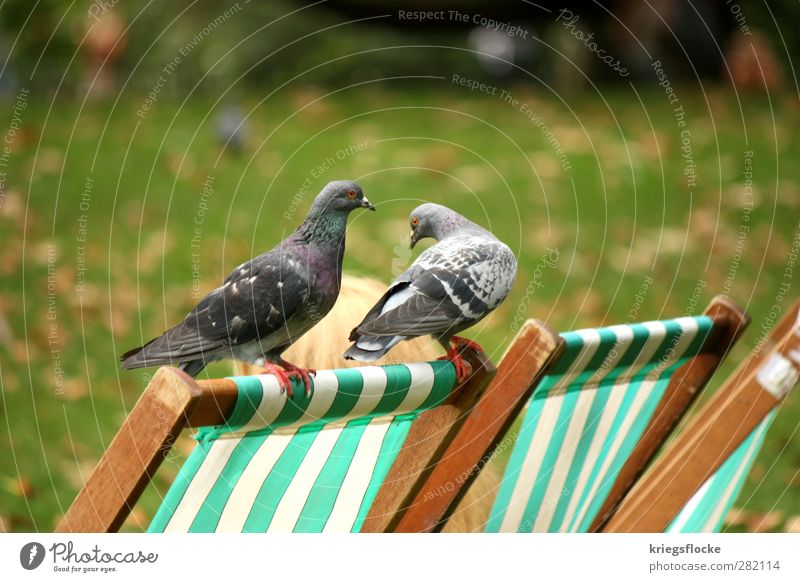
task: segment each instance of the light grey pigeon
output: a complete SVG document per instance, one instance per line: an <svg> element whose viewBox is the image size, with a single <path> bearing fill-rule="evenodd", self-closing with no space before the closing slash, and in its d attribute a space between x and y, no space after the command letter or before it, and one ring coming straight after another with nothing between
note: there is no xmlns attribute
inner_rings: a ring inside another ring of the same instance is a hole
<svg viewBox="0 0 800 582"><path fill-rule="evenodd" d="M465 369L459 353L466 346L482 352L481 346L454 335L475 324L500 305L508 294L516 277L516 259L511 250L488 231L448 208L437 204L427 203L416 208L410 215L412 249L420 239L430 237L439 241L420 255L410 268L396 278L387 291L349 336L353 344L345 353L344 358L371 362L382 357L395 345L403 340L429 334L439 341L447 352L447 358L455 364L459 381L465 376Z"/></svg>
<svg viewBox="0 0 800 582"><path fill-rule="evenodd" d="M360 186L353 181L335 181L326 185L314 201L305 220L294 233L271 250L237 267L225 280L223 285L210 293L177 325L141 347L122 354L122 367L127 369L174 363L194 377L211 361L230 358L263 365L278 378L283 388L292 396L291 377L300 377L309 395L311 388L310 375L315 371L300 368L282 359L281 354L326 315L336 302L340 289L347 219L351 211L358 208L376 210L364 195Z"/></svg>

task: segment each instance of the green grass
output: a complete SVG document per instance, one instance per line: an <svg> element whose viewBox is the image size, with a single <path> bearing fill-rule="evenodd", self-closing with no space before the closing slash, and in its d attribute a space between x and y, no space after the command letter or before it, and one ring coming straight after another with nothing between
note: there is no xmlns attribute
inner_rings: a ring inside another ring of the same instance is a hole
<svg viewBox="0 0 800 582"><path fill-rule="evenodd" d="M498 358L513 335L511 323L546 247L558 249L558 267L543 269L524 316L541 318L559 330L628 321L643 278L654 277L636 318L643 320L697 312L727 284L732 298L750 311L754 322L712 384L714 388L761 334L762 323L779 294L800 208L798 109L789 96L737 100L711 89L708 100L681 91L698 179L691 192L682 169L680 131L661 92L641 94L643 105L627 91L571 97L566 105L524 85L510 91L540 115L565 152L569 173L540 128L497 97L437 85L404 92L373 88L349 89L301 108L323 94L311 89L283 92L261 105L254 94L245 101L253 109L246 156L221 155L213 136L213 102L200 97L182 106L163 97L143 121L136 116L139 100L94 104L82 110L73 102L31 98L8 168L7 195L0 209L0 312L10 331L0 343L0 376L4 424L0 436L0 520L10 530L51 530L144 387L149 371L120 372L118 354L176 323L192 305L193 251L203 292L213 288L235 265L268 248L299 223L315 192L330 179L357 178L380 211L355 215L350 225L345 270L389 280L393 260L403 262L408 212L423 199L445 203L491 228L516 251L521 261L517 284L504 306L473 334ZM800 514L799 399L794 395L779 413L745 491L747 510ZM735 253L744 196L744 151L753 150L754 204L736 275L725 284ZM213 192L200 225L195 224L206 176L213 176ZM290 219L283 216L306 178L311 187ZM146 520L157 505L158 494L150 490L141 504L139 517ZM178 467L170 462L155 481L162 492ZM85 288L77 294L79 255L85 251ZM361 143L364 150L337 160L337 150ZM336 163L316 179L311 171L330 157ZM63 383L54 376L54 353L63 368ZM785 304L798 295L792 276ZM80 200L90 178L88 209ZM196 227L200 227L196 250L191 246ZM86 243L76 240L84 227ZM210 373L228 373L220 365Z"/></svg>

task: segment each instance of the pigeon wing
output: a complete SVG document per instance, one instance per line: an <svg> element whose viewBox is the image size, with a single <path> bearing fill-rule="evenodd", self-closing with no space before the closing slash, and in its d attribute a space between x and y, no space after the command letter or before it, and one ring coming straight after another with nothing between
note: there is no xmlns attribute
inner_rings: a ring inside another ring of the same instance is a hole
<svg viewBox="0 0 800 582"><path fill-rule="evenodd" d="M240 267L230 275L216 297L206 305L200 304L187 319L187 323L195 323L202 336L214 340L224 340L232 345L239 345L264 339L280 329L297 314L298 310L308 301L310 286L301 262L293 257L276 253L256 258Z"/></svg>
<svg viewBox="0 0 800 582"><path fill-rule="evenodd" d="M440 264L445 258L435 246L425 251L410 267L395 279L384 294L369 311L364 318L350 333L349 341L356 341L362 336L362 329L366 328L375 320L380 317L383 313L394 309L403 303L410 297L416 293L417 289L414 285L414 281L425 274L426 265Z"/></svg>
<svg viewBox="0 0 800 582"><path fill-rule="evenodd" d="M391 304L397 297L402 297L407 293L410 286L410 278L404 273L395 280L380 299L376 303L367 313L364 318L351 332L349 337L349 341L356 341L360 336L359 329L379 317L387 304Z"/></svg>
<svg viewBox="0 0 800 582"><path fill-rule="evenodd" d="M140 350L124 355L123 359L136 356L127 367L191 360L228 350L232 347L259 340L267 344L271 335L281 330L306 304L309 294L309 282L301 261L285 253L273 251L240 265L226 279L223 286L211 292L191 311L183 321L146 345Z"/></svg>
<svg viewBox="0 0 800 582"><path fill-rule="evenodd" d="M455 327L482 319L505 298L515 278L516 264L513 254L505 245L494 239L465 244L455 241L447 245L436 245L421 255L413 268L409 270L410 286L412 291L404 302L397 307L367 321L358 328L359 333L371 335L399 335L412 336L428 334L442 334ZM457 252L452 253L451 245L458 246Z"/></svg>
<svg viewBox="0 0 800 582"><path fill-rule="evenodd" d="M441 333L462 322L464 314L449 294L446 281L453 278L451 273L440 269L432 269L423 273L410 284L410 292L406 300L394 309L387 311L358 328L360 334L383 336L390 335L416 336L435 333Z"/></svg>

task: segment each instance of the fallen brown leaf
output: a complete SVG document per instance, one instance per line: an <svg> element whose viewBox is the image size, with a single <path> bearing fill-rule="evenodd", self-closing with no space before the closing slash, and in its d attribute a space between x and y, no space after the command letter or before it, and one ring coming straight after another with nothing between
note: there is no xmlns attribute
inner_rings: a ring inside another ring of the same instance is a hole
<svg viewBox="0 0 800 582"><path fill-rule="evenodd" d="M62 393L60 395L62 399L69 401L75 401L86 396L88 393L88 384L85 379L73 378L64 380Z"/></svg>
<svg viewBox="0 0 800 582"><path fill-rule="evenodd" d="M745 520L745 525L749 532L758 533L766 532L775 530L783 522L783 513L775 511L777 512L753 513L749 518Z"/></svg>
<svg viewBox="0 0 800 582"><path fill-rule="evenodd" d="M35 490L31 481L25 477L21 477L17 478L7 478L5 481L4 486L7 491L13 495L19 497L23 497L27 499L32 498L35 494Z"/></svg>
<svg viewBox="0 0 800 582"><path fill-rule="evenodd" d="M448 144L442 144L425 151L426 166L431 169L437 171L448 172L456 162L458 157L458 152L455 147Z"/></svg>
<svg viewBox="0 0 800 582"><path fill-rule="evenodd" d="M25 211L25 206L24 201L21 195L17 190L9 189L5 191L5 196L0 201L0 217L4 217L9 219L14 222L22 221Z"/></svg>

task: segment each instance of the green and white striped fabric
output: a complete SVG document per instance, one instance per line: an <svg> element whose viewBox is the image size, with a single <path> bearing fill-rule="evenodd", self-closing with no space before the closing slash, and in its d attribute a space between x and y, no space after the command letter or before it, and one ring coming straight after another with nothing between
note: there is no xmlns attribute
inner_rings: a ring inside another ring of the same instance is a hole
<svg viewBox="0 0 800 582"><path fill-rule="evenodd" d="M761 448L766 433L775 415L774 411L769 414L689 500L667 529L667 533L684 533L717 532L721 531L725 517L739 495L757 455Z"/></svg>
<svg viewBox="0 0 800 582"><path fill-rule="evenodd" d="M577 331L562 334L566 347L565 352L535 390L523 421L486 528L487 532L586 532L599 511L618 475L647 426L666 389L671 375L686 361L700 352L712 327L712 319L702 316Z"/></svg>
<svg viewBox="0 0 800 582"><path fill-rule="evenodd" d="M227 425L201 428L196 437L198 442L168 492L150 526L150 532L285 532L358 531L415 418L424 410L435 407L448 398L455 384L455 369L449 361L357 368L317 372L310 400L299 389L292 400L281 394L276 379L271 375L234 377L240 393Z"/></svg>

